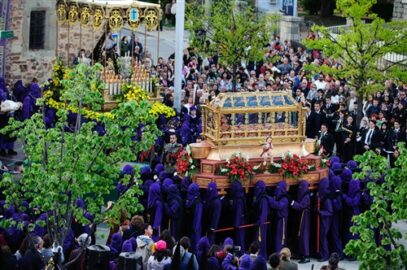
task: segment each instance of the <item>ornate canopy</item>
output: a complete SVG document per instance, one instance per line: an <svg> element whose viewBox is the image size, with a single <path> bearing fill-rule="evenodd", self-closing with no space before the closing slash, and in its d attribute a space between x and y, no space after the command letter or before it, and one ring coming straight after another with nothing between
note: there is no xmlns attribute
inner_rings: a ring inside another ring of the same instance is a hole
<svg viewBox="0 0 407 270"><path fill-rule="evenodd" d="M155 30L159 26L159 22L161 18L161 12L160 5L138 1L128 0L60 0L57 4L57 17L59 22L62 23L68 22L72 24L79 22L84 26L92 26L95 28L103 27L103 23L106 19L112 30L117 30L127 25L130 28L134 30L138 28L141 23L144 23L149 31Z"/></svg>
<svg viewBox="0 0 407 270"><path fill-rule="evenodd" d="M285 91L269 91L267 92L225 93L220 94L217 98L207 105L203 107L203 134L208 141L215 145L258 145L265 142L266 138L270 135L273 139L273 143L302 143L305 139L305 109L301 107L289 93Z"/></svg>

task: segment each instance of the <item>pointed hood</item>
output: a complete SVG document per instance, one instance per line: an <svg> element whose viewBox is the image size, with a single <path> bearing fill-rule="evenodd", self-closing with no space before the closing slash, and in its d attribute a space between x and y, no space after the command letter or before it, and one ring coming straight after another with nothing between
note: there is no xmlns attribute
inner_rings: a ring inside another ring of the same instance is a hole
<svg viewBox="0 0 407 270"><path fill-rule="evenodd" d="M297 194L297 199L298 201L303 200L301 199L305 197L305 195L309 193L309 183L305 180L301 180L299 183Z"/></svg>
<svg viewBox="0 0 407 270"><path fill-rule="evenodd" d="M109 247L110 247L112 252L115 253L117 253L121 251L122 247L122 236L120 232L119 232L112 234L112 239L110 244Z"/></svg>
<svg viewBox="0 0 407 270"><path fill-rule="evenodd" d="M173 180L170 178L165 178L163 182L162 183L162 188L161 186L163 194L167 194L167 193L169 186L174 184Z"/></svg>
<svg viewBox="0 0 407 270"><path fill-rule="evenodd" d="M340 163L333 163L331 166L331 171L332 171L334 175L340 175L340 173L341 173L343 169L342 168L342 164Z"/></svg>
<svg viewBox="0 0 407 270"><path fill-rule="evenodd" d="M265 181L259 180L261 181L256 182L254 192L253 203L257 203L262 197L266 195L266 186L264 182Z"/></svg>
<svg viewBox="0 0 407 270"><path fill-rule="evenodd" d="M30 87L29 94L34 98L40 98L41 96L41 90L40 86L36 83L32 83Z"/></svg>
<svg viewBox="0 0 407 270"><path fill-rule="evenodd" d="M151 171L150 167L146 166L145 166L141 168L140 171L140 176L141 180L145 181L145 180L149 179L150 175L151 175Z"/></svg>
<svg viewBox="0 0 407 270"><path fill-rule="evenodd" d="M340 163L340 158L337 156L332 156L330 159L330 163L332 164L336 163Z"/></svg>
<svg viewBox="0 0 407 270"><path fill-rule="evenodd" d="M281 199L282 198L287 195L287 186L285 181L283 180L278 183L274 192L274 195L277 200Z"/></svg>
<svg viewBox="0 0 407 270"><path fill-rule="evenodd" d="M358 180L352 180L349 182L348 191L348 196L352 197L352 198L356 196L360 191L360 181Z"/></svg>
<svg viewBox="0 0 407 270"><path fill-rule="evenodd" d="M143 191L143 195L148 195L149 190L150 186L154 183L153 181L149 179L150 180L147 180L143 183L141 187Z"/></svg>
<svg viewBox="0 0 407 270"><path fill-rule="evenodd" d="M130 240L125 240L123 243L121 252L132 252L134 251L132 243Z"/></svg>
<svg viewBox="0 0 407 270"><path fill-rule="evenodd" d="M329 194L329 182L328 178L324 177L326 178L321 179L319 185L318 193L320 198L323 198Z"/></svg>
<svg viewBox="0 0 407 270"><path fill-rule="evenodd" d="M148 208L150 208L154 206L155 202L161 200L161 189L159 184L158 183L154 183L150 186L148 196Z"/></svg>
<svg viewBox="0 0 407 270"><path fill-rule="evenodd" d="M206 193L205 196L205 200L207 203L218 196L218 193L217 186L216 182L210 182L207 187Z"/></svg>
<svg viewBox="0 0 407 270"><path fill-rule="evenodd" d="M189 185L187 192L186 207L188 208L192 207L195 203L195 202L200 201L200 193L199 186L195 183L193 183Z"/></svg>
<svg viewBox="0 0 407 270"><path fill-rule="evenodd" d="M346 165L348 169L352 170L352 172L356 170L357 170L358 166L357 162L353 160L349 160Z"/></svg>
<svg viewBox="0 0 407 270"><path fill-rule="evenodd" d="M162 170L163 172L165 168L163 164L160 163L156 165L154 171L155 174L159 174Z"/></svg>
<svg viewBox="0 0 407 270"><path fill-rule="evenodd" d="M345 183L349 183L352 179L352 171L349 169L344 169L340 176L343 182Z"/></svg>
<svg viewBox="0 0 407 270"><path fill-rule="evenodd" d="M240 260L240 265L239 269L244 270L250 270L251 268L250 269L252 262L251 258L249 254L246 254L242 256Z"/></svg>
<svg viewBox="0 0 407 270"><path fill-rule="evenodd" d="M337 190L342 190L342 181L341 177L337 176L333 176L330 180L330 188L332 192L335 192Z"/></svg>
<svg viewBox="0 0 407 270"><path fill-rule="evenodd" d="M233 200L235 200L240 199L244 197L244 191L242 185L239 181L234 181L231 185L231 196Z"/></svg>
<svg viewBox="0 0 407 270"><path fill-rule="evenodd" d="M122 174L125 175L133 175L134 173L134 167L128 164L124 166L122 170Z"/></svg>
<svg viewBox="0 0 407 270"><path fill-rule="evenodd" d="M203 257L208 255L210 247L210 244L208 239L205 235L205 237L203 237L198 241L197 248L197 252L196 252L198 259L203 258Z"/></svg>
<svg viewBox="0 0 407 270"><path fill-rule="evenodd" d="M175 184L173 184L169 186L167 192L167 200L168 202L175 199L181 200L180 192L178 188Z"/></svg>
<svg viewBox="0 0 407 270"><path fill-rule="evenodd" d="M234 242L232 238L228 237L224 240L223 244L223 248L228 245L230 246L234 246Z"/></svg>
<svg viewBox="0 0 407 270"><path fill-rule="evenodd" d="M168 173L165 171L161 171L158 175L159 180L162 182L168 177Z"/></svg>

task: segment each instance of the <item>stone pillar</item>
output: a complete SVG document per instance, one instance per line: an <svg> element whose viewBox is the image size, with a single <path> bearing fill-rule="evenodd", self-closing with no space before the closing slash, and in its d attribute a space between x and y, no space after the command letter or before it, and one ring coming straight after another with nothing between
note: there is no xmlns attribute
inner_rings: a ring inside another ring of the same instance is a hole
<svg viewBox="0 0 407 270"><path fill-rule="evenodd" d="M285 40L292 41L300 41L300 24L302 23L303 19L302 17L284 16L283 15L280 21L280 38L283 42Z"/></svg>

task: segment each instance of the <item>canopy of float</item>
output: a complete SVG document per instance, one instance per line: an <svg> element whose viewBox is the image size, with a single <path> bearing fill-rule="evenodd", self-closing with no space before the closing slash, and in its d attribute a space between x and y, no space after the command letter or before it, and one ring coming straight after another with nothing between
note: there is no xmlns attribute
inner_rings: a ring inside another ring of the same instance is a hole
<svg viewBox="0 0 407 270"><path fill-rule="evenodd" d="M160 8L160 5L158 4L149 3L140 1L128 0L73 0L75 1L70 1L73 2L86 4L93 5L102 6L110 8L115 8L113 7L122 8L137 7L146 8L150 8L148 7L155 8Z"/></svg>

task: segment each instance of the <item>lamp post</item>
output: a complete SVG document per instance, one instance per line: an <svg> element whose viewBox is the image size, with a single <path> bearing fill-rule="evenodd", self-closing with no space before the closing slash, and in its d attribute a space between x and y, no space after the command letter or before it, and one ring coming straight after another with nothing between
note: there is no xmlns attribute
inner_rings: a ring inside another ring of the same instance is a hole
<svg viewBox="0 0 407 270"><path fill-rule="evenodd" d="M176 5L176 36L175 59L175 67L174 90L174 107L179 113L181 109L181 96L182 80L183 58L184 29L185 7L185 0L177 0Z"/></svg>

